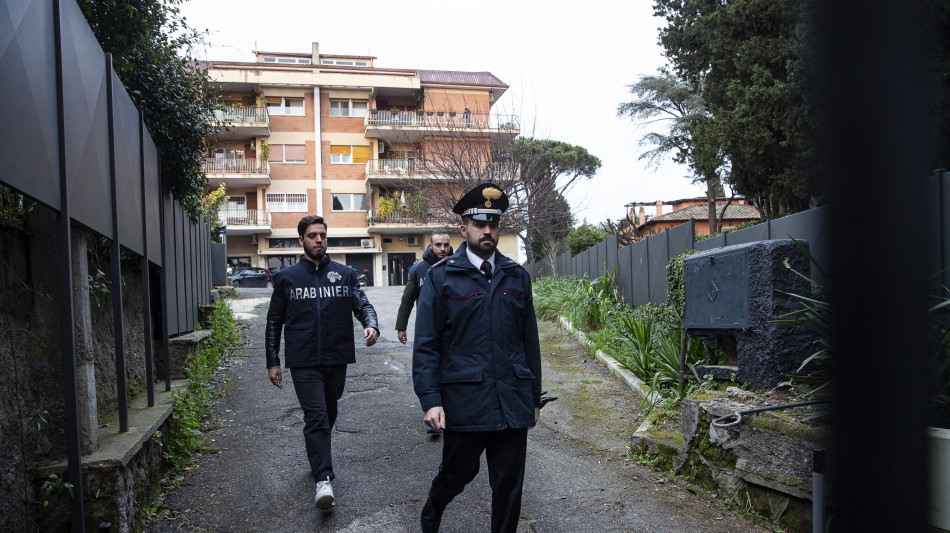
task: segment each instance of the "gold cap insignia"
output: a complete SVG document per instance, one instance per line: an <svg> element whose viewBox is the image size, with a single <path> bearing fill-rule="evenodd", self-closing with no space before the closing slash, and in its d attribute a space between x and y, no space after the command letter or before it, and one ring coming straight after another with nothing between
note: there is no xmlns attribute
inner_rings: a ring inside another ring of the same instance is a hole
<svg viewBox="0 0 950 533"><path fill-rule="evenodd" d="M482 194L486 201L484 205L487 209L491 207L491 200L496 200L501 197L502 193L499 189L492 187L488 187L482 190Z"/></svg>

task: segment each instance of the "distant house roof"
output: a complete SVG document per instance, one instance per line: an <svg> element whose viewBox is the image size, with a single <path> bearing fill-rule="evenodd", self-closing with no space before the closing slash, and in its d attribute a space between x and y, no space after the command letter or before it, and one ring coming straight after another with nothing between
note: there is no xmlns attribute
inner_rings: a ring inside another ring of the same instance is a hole
<svg viewBox="0 0 950 533"><path fill-rule="evenodd" d="M708 205L694 205L662 215L654 217L646 221L642 226L646 226L666 222L709 219ZM749 220L758 219L760 215L759 211L754 206L746 205L737 205L733 204L728 206L723 216L723 209L727 206L721 205L717 206L717 218L724 220Z"/></svg>
<svg viewBox="0 0 950 533"><path fill-rule="evenodd" d="M417 70L417 73L422 83L457 85L472 85L494 87L508 88L508 85L489 72L475 72L453 71L431 70Z"/></svg>

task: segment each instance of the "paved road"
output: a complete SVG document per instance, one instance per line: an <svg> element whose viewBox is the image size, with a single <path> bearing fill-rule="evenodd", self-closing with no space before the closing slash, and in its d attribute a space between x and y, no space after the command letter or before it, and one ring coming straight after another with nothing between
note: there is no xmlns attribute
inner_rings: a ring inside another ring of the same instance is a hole
<svg viewBox="0 0 950 533"><path fill-rule="evenodd" d="M411 349L396 340L394 326L401 288L383 287L366 289L381 318L381 338L375 347L357 347L357 363L349 367L347 384L333 438L337 507L330 513L319 512L313 505L313 485L301 436L302 418L287 372L282 391L269 384L263 360L263 323L270 289L242 289L234 305L237 311L258 303L264 304L244 317L244 339L228 369L223 370L222 396L215 411L216 429L209 432L209 446L219 448L202 454L179 487L164 496L171 517L146 530L155 533L182 531L248 532L253 531L418 532L418 513L440 460L441 442L427 439L421 410L411 387ZM564 397L543 410L541 422L529 435L525 496L519 532L674 532L769 531L716 508L709 500L692 495L683 486L626 459L622 454L638 421L639 404L601 365L586 358L582 349L547 324L542 324L545 387ZM480 475L446 511L442 531L449 533L488 531L490 496L484 459Z"/></svg>

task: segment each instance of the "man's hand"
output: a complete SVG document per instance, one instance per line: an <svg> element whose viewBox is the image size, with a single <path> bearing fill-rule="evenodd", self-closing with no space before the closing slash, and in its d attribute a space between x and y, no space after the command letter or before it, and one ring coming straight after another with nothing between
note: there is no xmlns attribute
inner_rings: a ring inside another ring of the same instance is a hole
<svg viewBox="0 0 950 533"><path fill-rule="evenodd" d="M534 420L535 420L534 425L530 428L528 429L533 429L537 424L539 420L540 411L540 407L535 407L534 412L535 415Z"/></svg>
<svg viewBox="0 0 950 533"><path fill-rule="evenodd" d="M426 411L424 419L425 423L433 430L438 431L445 428L445 415L442 406L435 406Z"/></svg>
<svg viewBox="0 0 950 533"><path fill-rule="evenodd" d="M273 367L268 369L269 378L272 383L278 388L282 388L282 371L280 367Z"/></svg>
<svg viewBox="0 0 950 533"><path fill-rule="evenodd" d="M363 334L365 339L365 345L368 347L374 345L378 337L378 331L374 328L365 328Z"/></svg>
<svg viewBox="0 0 950 533"><path fill-rule="evenodd" d="M405 330L401 330L397 331L397 337L402 344L406 344L407 342L407 335Z"/></svg>

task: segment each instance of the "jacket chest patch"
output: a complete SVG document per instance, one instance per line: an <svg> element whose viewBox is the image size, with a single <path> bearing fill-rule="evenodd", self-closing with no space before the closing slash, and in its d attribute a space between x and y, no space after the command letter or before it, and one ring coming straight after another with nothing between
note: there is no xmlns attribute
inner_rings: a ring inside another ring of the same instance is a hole
<svg viewBox="0 0 950 533"><path fill-rule="evenodd" d="M320 298L350 298L350 286L338 286L316 287L310 287L300 287L288 289L288 299L292 301L294 300L313 299L318 297L318 293Z"/></svg>
<svg viewBox="0 0 950 533"><path fill-rule="evenodd" d="M331 283L335 283L342 279L342 275L337 272L333 271L332 271L327 274L327 278Z"/></svg>

